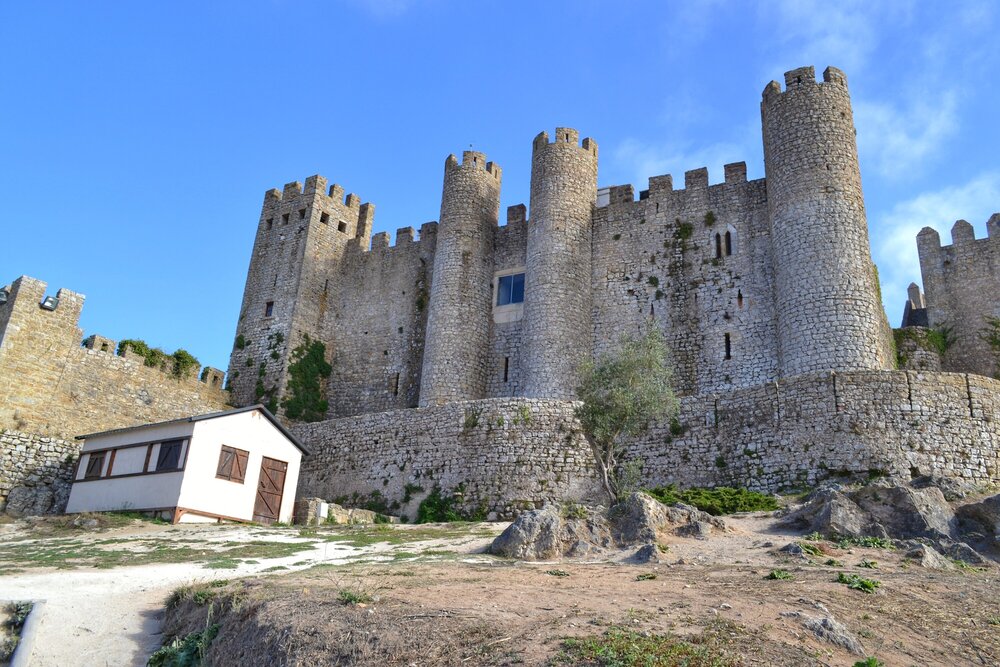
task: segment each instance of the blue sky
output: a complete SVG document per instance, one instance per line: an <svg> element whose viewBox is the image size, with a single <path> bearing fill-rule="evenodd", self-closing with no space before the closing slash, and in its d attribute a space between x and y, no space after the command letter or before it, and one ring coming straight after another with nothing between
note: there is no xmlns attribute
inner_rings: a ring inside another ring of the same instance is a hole
<svg viewBox="0 0 1000 667"><path fill-rule="evenodd" d="M318 172L376 205L375 231L390 230L438 218L444 157L472 146L504 167L502 207L528 201L531 138L558 125L575 127L601 145L600 184L634 183L643 190L648 176L709 166L711 182L720 182L723 163L746 160L750 179L763 176L759 102L765 83L802 64L845 69L852 90L872 243L890 319L898 327L906 285L919 277L914 236L926 224L947 235L956 218L968 219L982 237L989 214L1000 209L1000 50L995 47L1000 11L990 2L670 2L375 0L271 2L61 2L0 4L0 190L3 196L0 284L26 274L88 295L81 327L112 338L139 337L170 351L183 346L205 363L226 369L264 191Z"/></svg>

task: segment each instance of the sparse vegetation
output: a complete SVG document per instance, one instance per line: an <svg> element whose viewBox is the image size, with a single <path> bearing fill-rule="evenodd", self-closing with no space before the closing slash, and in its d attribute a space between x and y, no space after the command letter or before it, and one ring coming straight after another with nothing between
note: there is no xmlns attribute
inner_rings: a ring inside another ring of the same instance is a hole
<svg viewBox="0 0 1000 667"><path fill-rule="evenodd" d="M464 512L457 507L457 495L462 493L462 486L456 488L456 493L447 496L443 495L440 487L435 486L427 497L420 503L417 513L416 523L439 523L465 521L481 521L485 519L485 506L473 512Z"/></svg>
<svg viewBox="0 0 1000 667"><path fill-rule="evenodd" d="M655 580L658 576L654 573L640 573L635 578L636 581L646 581Z"/></svg>
<svg viewBox="0 0 1000 667"><path fill-rule="evenodd" d="M545 574L556 577L569 577L570 575L569 573L563 570L559 569L554 569L552 570L546 570Z"/></svg>
<svg viewBox="0 0 1000 667"><path fill-rule="evenodd" d="M875 656L870 656L864 660L858 661L854 663L853 667L885 667L885 663L879 660Z"/></svg>
<svg viewBox="0 0 1000 667"><path fill-rule="evenodd" d="M163 646L151 655L147 663L147 667L197 667L201 665L207 649L218 633L219 629L219 624L211 624L202 631L189 634L182 639L176 638L168 644Z"/></svg>
<svg viewBox="0 0 1000 667"><path fill-rule="evenodd" d="M370 603L373 599L371 595L365 592L347 589L341 589L338 593L338 599L342 604L351 605L365 604Z"/></svg>
<svg viewBox="0 0 1000 667"><path fill-rule="evenodd" d="M554 665L596 665L602 667L727 667L741 663L725 653L723 634L710 629L698 636L682 639L670 634L653 634L615 626L598 637L579 639L567 639L563 642L562 651L554 660Z"/></svg>
<svg viewBox="0 0 1000 667"><path fill-rule="evenodd" d="M841 572L837 577L837 583L841 583L846 585L853 590L858 590L870 594L874 594L881 585L881 582L873 579L864 578L855 574L849 574Z"/></svg>
<svg viewBox="0 0 1000 667"><path fill-rule="evenodd" d="M144 366L158 368L173 375L178 378L186 377L200 367L200 362L192 355L182 348L171 354L165 353L162 349L150 347L145 341L138 339L126 339L119 342L117 349L117 356L124 356L128 350L144 358Z"/></svg>
<svg viewBox="0 0 1000 667"><path fill-rule="evenodd" d="M854 547L884 549L890 550L895 548L891 540L886 538L867 536L859 537L841 537L838 541L837 547L845 550Z"/></svg>
<svg viewBox="0 0 1000 667"><path fill-rule="evenodd" d="M672 388L672 375L665 341L658 329L650 328L642 338L622 338L620 352L601 356L597 361L586 361L581 368L582 383L577 392L583 404L575 410L589 443L602 485L612 503L620 500L630 489L622 469L625 440L645 434L654 420L673 417L679 407Z"/></svg>
<svg viewBox="0 0 1000 667"><path fill-rule="evenodd" d="M788 571L781 569L772 569L763 579L770 580L790 580L794 578Z"/></svg>
<svg viewBox="0 0 1000 667"><path fill-rule="evenodd" d="M673 505L677 503L686 503L715 516L750 511L773 511L779 508L778 501L772 496L747 490L728 487L678 489L674 484L662 487L653 487L644 491L666 505Z"/></svg>
<svg viewBox="0 0 1000 667"><path fill-rule="evenodd" d="M325 359L326 349L322 342L313 340L305 333L302 343L292 350L291 361L288 367L288 381L286 398L280 403L289 419L311 422L324 420L329 406L324 397L324 380L330 376L333 367Z"/></svg>

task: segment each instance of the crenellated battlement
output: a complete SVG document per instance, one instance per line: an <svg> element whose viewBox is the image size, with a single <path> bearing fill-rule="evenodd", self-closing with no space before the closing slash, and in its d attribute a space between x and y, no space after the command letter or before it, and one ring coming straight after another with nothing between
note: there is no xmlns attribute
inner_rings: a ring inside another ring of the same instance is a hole
<svg viewBox="0 0 1000 667"><path fill-rule="evenodd" d="M350 209L359 209L362 205L361 197L353 193L345 194L344 188L336 183L328 185L328 180L320 175L313 175L306 179L305 184L295 181L285 184L281 190L273 188L265 192L265 207L279 205L290 207L304 198L312 199L318 195L329 203L335 203Z"/></svg>
<svg viewBox="0 0 1000 667"><path fill-rule="evenodd" d="M921 255L929 254L937 250L946 250L956 248L970 244L983 244L993 241L1000 241L1000 213L994 213L986 223L987 236L977 239L973 225L967 221L960 219L954 223L950 232L952 244L943 246L940 234L934 229L930 227L924 227L917 235L918 248Z"/></svg>
<svg viewBox="0 0 1000 667"><path fill-rule="evenodd" d="M639 200L654 200L670 194L682 198L689 193L696 193L700 195L709 189L722 188L729 186L739 186L747 183L746 162L729 163L724 166L724 181L720 183L710 184L708 167L702 167L685 172L685 188L675 190L673 186L673 176L669 174L653 176L648 179L648 189L639 193ZM607 204L598 204L598 206L630 203L636 201L634 185L629 184L605 187L608 197Z"/></svg>
<svg viewBox="0 0 1000 667"><path fill-rule="evenodd" d="M537 152L544 149L549 146L567 144L577 147L584 151L591 153L596 158L598 154L598 147L596 142L591 138L584 138L581 145L579 138L579 131L572 128L556 127L554 139L550 141L549 134L545 131L540 132L533 140L533 152Z"/></svg>
<svg viewBox="0 0 1000 667"><path fill-rule="evenodd" d="M784 93L795 93L799 91L826 84L830 84L847 89L847 78L843 71L835 67L829 66L824 70L822 83L816 81L815 66L806 66L787 71L784 75L785 88L783 92L780 82L774 81L769 82L762 92L762 97L765 102Z"/></svg>
<svg viewBox="0 0 1000 667"><path fill-rule="evenodd" d="M370 247L360 249L364 255L377 255L399 251L411 251L418 250L422 244L430 244L432 247L436 240L438 224L435 220L421 224L419 231L411 226L396 229L394 240L390 233L386 231L372 235Z"/></svg>
<svg viewBox="0 0 1000 667"><path fill-rule="evenodd" d="M463 152L461 164L453 153L446 158L446 170L459 169L475 169L482 170L491 175L499 181L503 175L500 166L491 161L487 161L487 157L485 153L470 150Z"/></svg>

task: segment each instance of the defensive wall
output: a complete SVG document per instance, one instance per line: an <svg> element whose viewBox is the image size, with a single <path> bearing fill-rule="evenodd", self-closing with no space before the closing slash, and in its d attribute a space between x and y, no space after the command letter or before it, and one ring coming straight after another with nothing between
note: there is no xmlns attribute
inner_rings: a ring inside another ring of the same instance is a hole
<svg viewBox="0 0 1000 667"><path fill-rule="evenodd" d="M81 442L4 429L0 434L0 511L6 510L10 499L10 509L22 514L41 514L64 511L72 482L72 473L79 455Z"/></svg>
<svg viewBox="0 0 1000 667"><path fill-rule="evenodd" d="M908 477L929 474L960 478L975 484L1000 483L1000 382L976 375L904 371L812 372L718 396L683 397L677 421L656 425L644 440L629 444L630 455L643 461L645 483L690 486L734 485L769 492L806 488L825 478L872 473ZM375 497L412 515L417 501L437 485L446 493L458 489L460 505L471 511L481 509L503 518L552 500L579 499L597 494L589 449L573 414L573 402L514 398L461 402L426 408L362 415L292 427L312 453L302 465L300 497Z"/></svg>
<svg viewBox="0 0 1000 667"><path fill-rule="evenodd" d="M46 294L46 283L29 277L21 277L6 288L9 294L6 304L0 305L0 427L48 436L71 438L82 434L226 409L228 394L223 388L223 373L215 368L191 369L190 375L179 377L168 371L146 366L142 358L131 352L122 357L115 354L115 341L94 335L83 341L78 323L84 300L83 295L64 289L57 291L58 304L51 311L40 305Z"/></svg>

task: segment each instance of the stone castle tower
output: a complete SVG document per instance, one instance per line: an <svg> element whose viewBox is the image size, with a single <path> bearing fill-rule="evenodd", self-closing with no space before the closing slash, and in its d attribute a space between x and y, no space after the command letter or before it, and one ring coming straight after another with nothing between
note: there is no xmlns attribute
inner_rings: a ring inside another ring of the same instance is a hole
<svg viewBox="0 0 1000 667"><path fill-rule="evenodd" d="M478 151L446 159L439 224L423 223L418 240L410 226L397 231L395 246L386 233L371 236L374 207L316 177L266 193L229 370L234 400L239 405L261 401L276 407L287 389L291 351L306 337L321 342L334 370L323 386L331 417L498 397L573 399L581 361L614 348L622 334L640 331L651 322L663 331L674 353L678 391L691 395L715 395L809 372L886 369L892 365L890 336L871 259L850 99L844 73L829 67L818 83L810 66L786 73L785 90L775 81L765 88L761 105L766 178L747 182L745 163L727 165L724 183L710 184L707 169L688 171L683 189L674 190L672 176L654 176L636 200L632 185L597 190L598 151L596 142L567 127L540 133L533 142L529 217L523 204L508 208L506 225L498 225L502 170Z"/></svg>

